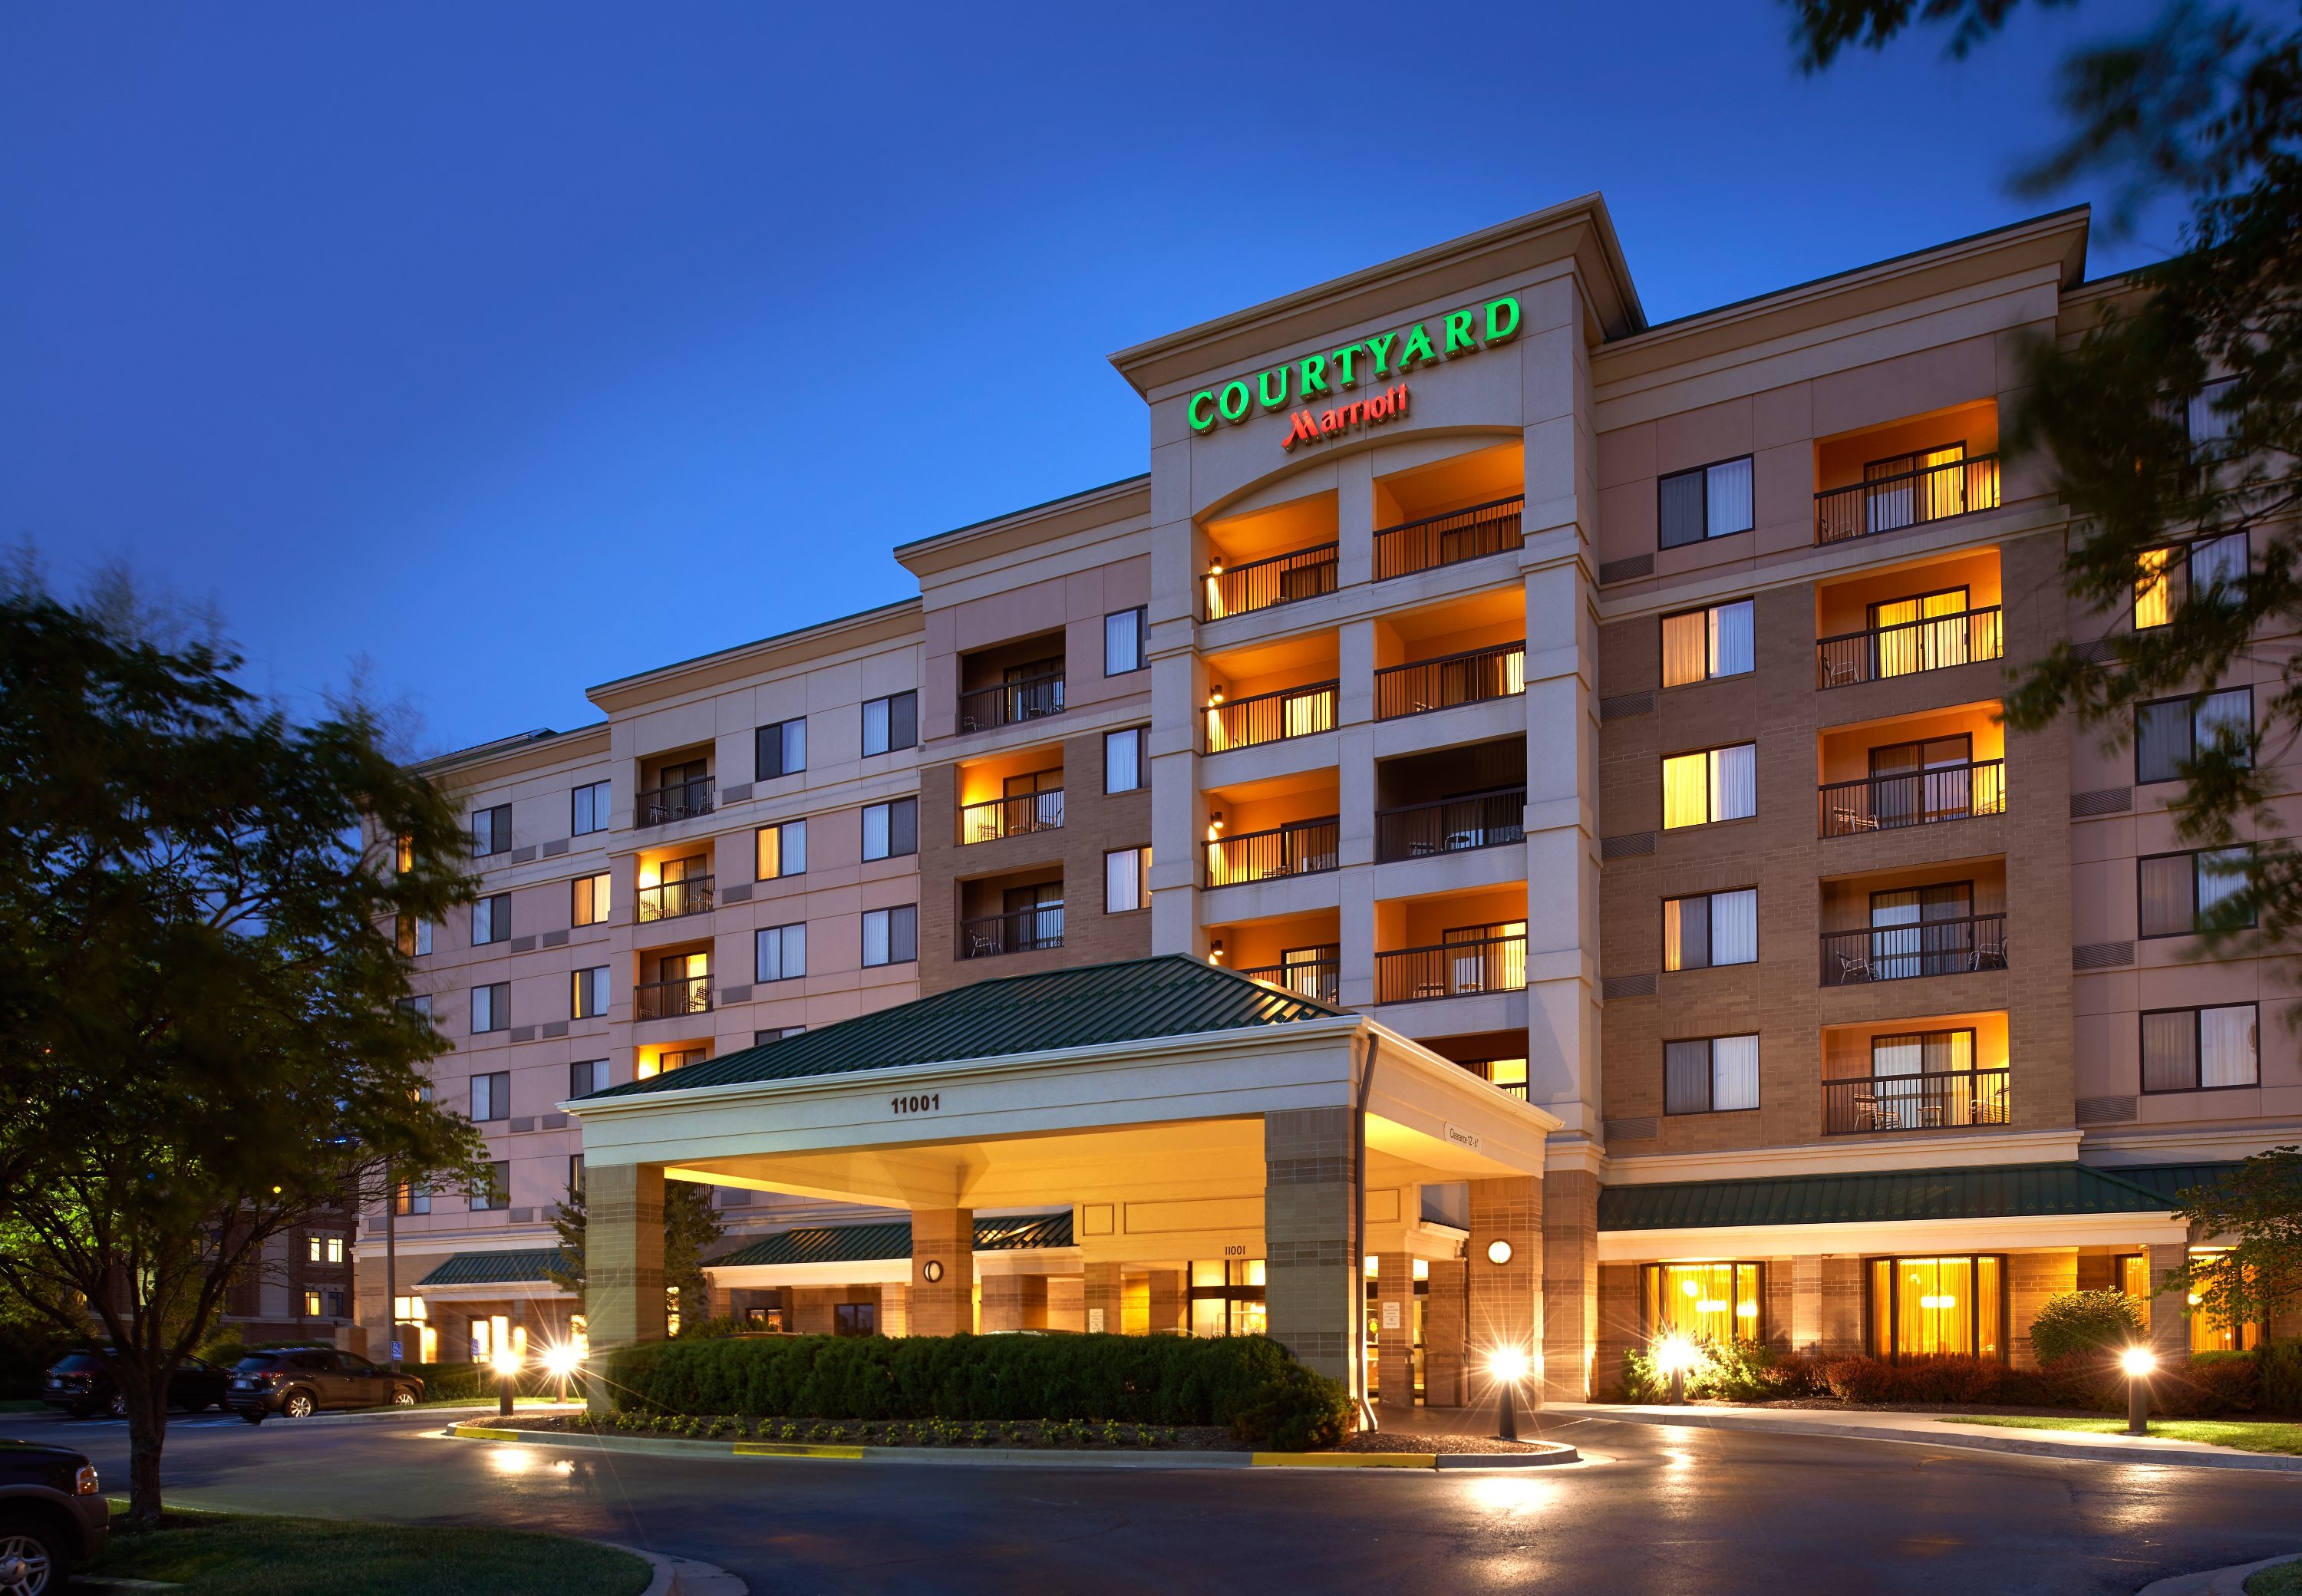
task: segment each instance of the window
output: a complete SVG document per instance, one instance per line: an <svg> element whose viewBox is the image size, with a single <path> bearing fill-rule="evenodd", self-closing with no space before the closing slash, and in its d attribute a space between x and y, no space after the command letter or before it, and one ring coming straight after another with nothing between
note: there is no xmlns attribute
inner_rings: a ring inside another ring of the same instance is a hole
<svg viewBox="0 0 2302 1596"><path fill-rule="evenodd" d="M575 878L571 883L571 918L573 926L581 927L607 923L609 918L610 900L610 875L608 871Z"/></svg>
<svg viewBox="0 0 2302 1596"><path fill-rule="evenodd" d="M1676 1114L1746 1110L1759 1107L1759 1037L1755 1035L1669 1041L1665 1044L1665 1113Z"/></svg>
<svg viewBox="0 0 2302 1596"><path fill-rule="evenodd" d="M571 1019L581 1020L606 1017L611 1001L609 979L610 966L576 970L572 974Z"/></svg>
<svg viewBox="0 0 2302 1596"><path fill-rule="evenodd" d="M1896 1362L1941 1355L2002 1358L2005 1343L2004 1261L2000 1256L1873 1258L1868 1285L1868 1349L1872 1356Z"/></svg>
<svg viewBox="0 0 2302 1596"><path fill-rule="evenodd" d="M918 852L918 799L906 797L865 807L862 811L862 856L865 861L912 854Z"/></svg>
<svg viewBox="0 0 2302 1596"><path fill-rule="evenodd" d="M581 1153L568 1155L566 1189L571 1197L581 1197L584 1191L584 1161Z"/></svg>
<svg viewBox="0 0 2302 1596"><path fill-rule="evenodd" d="M1754 962L1756 959L1756 889L1741 890L1664 900L1665 970L1677 970Z"/></svg>
<svg viewBox="0 0 2302 1596"><path fill-rule="evenodd" d="M869 756L918 746L917 691L907 691L865 701L862 707L862 754Z"/></svg>
<svg viewBox="0 0 2302 1596"><path fill-rule="evenodd" d="M612 782L601 781L573 788L571 794L571 830L574 835L582 836L606 830L609 823L612 796Z"/></svg>
<svg viewBox="0 0 2302 1596"><path fill-rule="evenodd" d="M2138 862L2139 935L2146 937L2197 933L2224 901L2241 892L2246 886L2250 849L2237 847L2142 857Z"/></svg>
<svg viewBox="0 0 2302 1596"><path fill-rule="evenodd" d="M756 934L756 981L763 983L799 978L806 973L805 942L807 930L803 922L761 928Z"/></svg>
<svg viewBox="0 0 2302 1596"><path fill-rule="evenodd" d="M1152 853L1149 845L1136 846L1105 853L1105 913L1113 914L1134 911L1148 906L1147 875Z"/></svg>
<svg viewBox="0 0 2302 1596"><path fill-rule="evenodd" d="M474 1035L506 1029L508 1026L508 983L496 983L473 988L471 994L471 1029Z"/></svg>
<svg viewBox="0 0 2302 1596"><path fill-rule="evenodd" d="M609 1085L609 1061L605 1059L574 1062L570 1066L569 1097L579 1097L605 1089Z"/></svg>
<svg viewBox="0 0 2302 1596"><path fill-rule="evenodd" d="M471 1118L475 1124L509 1117L508 1071L474 1075L471 1079Z"/></svg>
<svg viewBox="0 0 2302 1596"><path fill-rule="evenodd" d="M345 1241L340 1236L323 1237L319 1235L308 1235L307 1239L307 1262L341 1264L345 1260Z"/></svg>
<svg viewBox="0 0 2302 1596"><path fill-rule="evenodd" d="M473 903L471 912L471 941L474 947L507 940L510 935L510 899L508 894L500 894L479 899Z"/></svg>
<svg viewBox="0 0 2302 1596"><path fill-rule="evenodd" d="M766 1045L804 1033L806 1028L802 1024L778 1028L769 1028L754 1031L754 1046Z"/></svg>
<svg viewBox="0 0 2302 1596"><path fill-rule="evenodd" d="M2138 785L2181 779L2184 767L2224 735L2241 748L2250 743L2254 725L2250 686L2146 703L2136 708L2136 778Z"/></svg>
<svg viewBox="0 0 2302 1596"><path fill-rule="evenodd" d="M399 1005L403 1012L418 1018L428 1024L433 1017L433 997L429 995L418 995L399 1000Z"/></svg>
<svg viewBox="0 0 2302 1596"><path fill-rule="evenodd" d="M802 874L806 870L807 823L804 819L763 827L756 834L757 879L767 880Z"/></svg>
<svg viewBox="0 0 2302 1596"><path fill-rule="evenodd" d="M2236 377L2217 379L2203 384L2198 393L2188 399L2183 409L2188 440L2193 445L2222 441L2232 435L2236 417L2222 407L2237 384Z"/></svg>
<svg viewBox="0 0 2302 1596"><path fill-rule="evenodd" d="M475 1212L501 1210L508 1206L509 1167L508 1161L497 1161L489 1165L490 1174L485 1184L470 1191L468 1199L470 1210Z"/></svg>
<svg viewBox="0 0 2302 1596"><path fill-rule="evenodd" d="M1146 745L1147 728L1135 727L1105 734L1105 793L1114 794L1141 790L1145 784L1145 773L1147 763Z"/></svg>
<svg viewBox="0 0 2302 1596"><path fill-rule="evenodd" d="M1746 600L1666 617L1662 622L1663 683L1667 688L1751 672L1754 669L1754 601Z"/></svg>
<svg viewBox="0 0 2302 1596"><path fill-rule="evenodd" d="M1659 546L1668 549L1752 529L1752 458L1747 456L1663 476L1658 481Z"/></svg>
<svg viewBox="0 0 2302 1596"><path fill-rule="evenodd" d="M398 950L403 956L421 956L430 954L433 950L433 930L430 922L411 915L401 915L396 918L395 940Z"/></svg>
<svg viewBox="0 0 2302 1596"><path fill-rule="evenodd" d="M432 1211L432 1197L428 1182L413 1182L399 1185L394 1193L394 1212L403 1216L426 1214Z"/></svg>
<svg viewBox="0 0 2302 1596"><path fill-rule="evenodd" d="M861 963L868 968L917 961L917 905L907 905L866 911L861 918Z"/></svg>
<svg viewBox="0 0 2302 1596"><path fill-rule="evenodd" d="M1743 744L1668 757L1663 761L1664 827L1670 829L1752 817L1755 812L1755 743Z"/></svg>
<svg viewBox="0 0 2302 1596"><path fill-rule="evenodd" d="M2256 1004L2247 1004L2214 1007L2145 1012L2141 1016L2142 1090L2147 1093L2190 1091L2258 1085L2258 1030Z"/></svg>
<svg viewBox="0 0 2302 1596"><path fill-rule="evenodd" d="M322 1293L315 1289L304 1291L304 1317L318 1317L323 1315L323 1299Z"/></svg>
<svg viewBox="0 0 2302 1596"><path fill-rule="evenodd" d="M807 764L806 721L803 716L760 727L755 734L755 779L763 781L804 771Z"/></svg>
<svg viewBox="0 0 2302 1596"><path fill-rule="evenodd" d="M1761 1264L1751 1261L1642 1265L1642 1331L1651 1340L1674 1332L1692 1341L1709 1340L1722 1347L1731 1340L1763 1340L1761 1315Z"/></svg>
<svg viewBox="0 0 2302 1596"><path fill-rule="evenodd" d="M1147 663L1147 609L1142 606L1106 615L1105 618L1105 675L1110 676L1130 673L1145 668Z"/></svg>
<svg viewBox="0 0 2302 1596"><path fill-rule="evenodd" d="M2219 591L2235 599L2245 584L2250 566L2250 544L2247 533L2242 531L2189 543L2145 550L2140 557L2141 570L2136 581L2133 623L2137 631L2170 624L2176 610L2189 599Z"/></svg>
<svg viewBox="0 0 2302 1596"><path fill-rule="evenodd" d="M475 856L486 856L508 851L511 847L511 805L504 804L474 812L472 816L473 851Z"/></svg>
<svg viewBox="0 0 2302 1596"><path fill-rule="evenodd" d="M877 1306L875 1303L834 1303L834 1335L840 1337L868 1337L877 1334Z"/></svg>

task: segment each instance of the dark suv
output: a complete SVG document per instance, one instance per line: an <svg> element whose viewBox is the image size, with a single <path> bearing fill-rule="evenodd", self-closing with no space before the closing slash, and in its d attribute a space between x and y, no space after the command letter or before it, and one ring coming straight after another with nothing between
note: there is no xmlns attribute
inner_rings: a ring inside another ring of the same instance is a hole
<svg viewBox="0 0 2302 1596"><path fill-rule="evenodd" d="M112 1373L113 1354L107 1350L83 1350L68 1354L46 1372L40 1399L46 1404L81 1418L103 1413L123 1418L127 1410ZM199 1359L188 1357L179 1364L169 1382L167 1406L192 1413L225 1405L227 1375L225 1370ZM0 1582L0 1592L9 1588Z"/></svg>
<svg viewBox="0 0 2302 1596"><path fill-rule="evenodd" d="M86 1456L67 1448L0 1439L0 1591L13 1596L49 1596L63 1590L72 1570L91 1562L102 1546L108 1528L108 1505L99 1491L97 1473Z"/></svg>
<svg viewBox="0 0 2302 1596"><path fill-rule="evenodd" d="M262 1351L244 1357L232 1372L225 1399L228 1406L251 1424L274 1414L293 1418L307 1417L322 1409L414 1405L421 1399L424 1385L419 1378L379 1368L365 1358L327 1346Z"/></svg>

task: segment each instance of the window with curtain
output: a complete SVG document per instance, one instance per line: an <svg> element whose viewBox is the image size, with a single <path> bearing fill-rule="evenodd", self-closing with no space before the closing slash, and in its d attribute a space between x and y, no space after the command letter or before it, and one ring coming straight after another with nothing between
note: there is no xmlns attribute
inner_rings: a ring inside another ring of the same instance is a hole
<svg viewBox="0 0 2302 1596"><path fill-rule="evenodd" d="M571 883L571 921L576 928L607 923L610 914L610 873L602 872L576 878Z"/></svg>
<svg viewBox="0 0 2302 1596"><path fill-rule="evenodd" d="M755 779L763 781L804 771L807 760L806 722L803 717L760 727L755 732Z"/></svg>
<svg viewBox="0 0 2302 1596"><path fill-rule="evenodd" d="M1658 483L1659 542L1666 550L1752 529L1752 458L1746 456L1659 477Z"/></svg>
<svg viewBox="0 0 2302 1596"><path fill-rule="evenodd" d="M2189 1091L2259 1084L2257 1004L2242 1004L2146 1012L2141 1017L2142 1088L2146 1093Z"/></svg>
<svg viewBox="0 0 2302 1596"><path fill-rule="evenodd" d="M1970 1028L1910 1033L1876 1035L1871 1041L1872 1075L1883 1077L1971 1071L1975 1066L1975 1033Z"/></svg>
<svg viewBox="0 0 2302 1596"><path fill-rule="evenodd" d="M1670 829L1751 817L1755 814L1755 743L1744 743L1665 758L1663 762L1664 827Z"/></svg>
<svg viewBox="0 0 2302 1596"><path fill-rule="evenodd" d="M1960 1256L1878 1258L1871 1260L1868 1287L1868 1349L1872 1356L1897 1362L1923 1357L1955 1355L2003 1359L2005 1342L2004 1260L1993 1255Z"/></svg>
<svg viewBox="0 0 2302 1596"><path fill-rule="evenodd" d="M571 830L574 835L586 835L607 829L610 819L612 795L612 784L603 780L571 789Z"/></svg>
<svg viewBox="0 0 2302 1596"><path fill-rule="evenodd" d="M760 827L756 834L756 874L759 880L769 880L804 873L807 868L806 854L807 822L802 819Z"/></svg>
<svg viewBox="0 0 2302 1596"><path fill-rule="evenodd" d="M761 928L756 934L756 981L765 983L797 978L806 974L805 924L800 923Z"/></svg>
<svg viewBox="0 0 2302 1596"><path fill-rule="evenodd" d="M868 968L917 961L917 905L905 905L866 911L861 919L861 963Z"/></svg>
<svg viewBox="0 0 2302 1596"><path fill-rule="evenodd" d="M1666 617L1663 622L1663 683L1667 688L1750 672L1754 669L1754 601L1744 600Z"/></svg>
<svg viewBox="0 0 2302 1596"><path fill-rule="evenodd" d="M1152 850L1147 845L1105 852L1105 912L1113 914L1138 911L1148 906L1147 876Z"/></svg>
<svg viewBox="0 0 2302 1596"><path fill-rule="evenodd" d="M1759 1107L1759 1037L1753 1035L1669 1041L1665 1044L1665 1113L1677 1114L1748 1110Z"/></svg>
<svg viewBox="0 0 2302 1596"><path fill-rule="evenodd" d="M1881 678L1966 664L1970 657L1969 591L1963 586L1871 605L1870 625L1877 636L1877 673Z"/></svg>
<svg viewBox="0 0 2302 1596"><path fill-rule="evenodd" d="M1739 890L1669 899L1664 901L1665 970L1676 970L1755 962L1756 957L1756 889Z"/></svg>
<svg viewBox="0 0 2302 1596"><path fill-rule="evenodd" d="M1669 1334L1721 1344L1732 1340L1763 1340L1761 1264L1753 1262L1642 1264L1642 1332L1650 1341Z"/></svg>
<svg viewBox="0 0 2302 1596"><path fill-rule="evenodd" d="M2181 779L2184 768L2201 751L2226 736L2234 744L2244 745L2251 740L2254 726L2251 687L2239 687L2205 694L2155 701L2136 707L2136 779L2138 785Z"/></svg>
<svg viewBox="0 0 2302 1596"><path fill-rule="evenodd" d="M2221 378L2203 384L2198 393L2189 398L2183 407L2188 440L2194 445L2227 439L2234 430L2235 417L2222 407L2236 385L2236 378Z"/></svg>
<svg viewBox="0 0 2302 1596"><path fill-rule="evenodd" d="M862 705L862 754L869 756L917 746L918 741L917 691L905 692L867 701Z"/></svg>
<svg viewBox="0 0 2302 1596"><path fill-rule="evenodd" d="M2146 937L2193 934L2228 899L2244 889L2250 849L2242 847L2146 856L2138 862L2139 935Z"/></svg>
<svg viewBox="0 0 2302 1596"><path fill-rule="evenodd" d="M1144 786L1145 745L1147 728L1138 727L1105 734L1105 793L1113 794L1140 790Z"/></svg>
<svg viewBox="0 0 2302 1596"><path fill-rule="evenodd" d="M609 981L611 967L603 966L575 970L572 975L571 1018L578 1020L606 1017L611 1000Z"/></svg>
<svg viewBox="0 0 2302 1596"><path fill-rule="evenodd" d="M918 852L918 799L908 797L864 807L861 811L862 833L862 857L866 861L912 854Z"/></svg>

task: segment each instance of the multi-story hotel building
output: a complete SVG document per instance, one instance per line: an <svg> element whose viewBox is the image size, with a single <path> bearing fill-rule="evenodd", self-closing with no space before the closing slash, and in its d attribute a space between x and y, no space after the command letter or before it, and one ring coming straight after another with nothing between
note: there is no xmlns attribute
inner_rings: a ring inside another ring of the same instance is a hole
<svg viewBox="0 0 2302 1596"><path fill-rule="evenodd" d="M2191 935L2223 878L2178 841L2169 811L2192 740L2253 710L2247 680L2154 710L2127 746L2071 724L2022 734L1999 719L2011 674L2055 643L2161 622L2191 580L2244 573L2243 545L2172 546L2121 615L2074 611L2056 572L2069 524L2040 461L2001 459L2023 339L2068 334L2120 287L2085 281L2086 213L2064 212L1657 326L1646 322L1602 202L1589 197L1117 354L1149 412L1148 474L899 547L918 597L593 688L603 723L506 739L433 763L472 812L481 906L409 942L444 1036L436 1088L488 1133L503 1189L404 1199L395 1227L400 1319L449 1357L564 1326L570 1304L543 1279L552 1204L587 1180L594 1342L662 1333L652 1219L666 1173L713 1185L729 1231L710 1307L781 1330L1267 1330L1343 1375L1364 1331L1382 1399L1457 1402L1482 1346L1532 1342L1554 1397L1607 1388L1627 1346L1666 1328L1836 1352L2027 1357L2029 1316L2057 1290L2147 1285L2199 1241L2170 1215L2173 1192L2296 1131L2302 1078L2269 962ZM382 1331L381 1215L362 1227L362 1317ZM2231 1341L2163 1295L2150 1308L2163 1343Z"/></svg>

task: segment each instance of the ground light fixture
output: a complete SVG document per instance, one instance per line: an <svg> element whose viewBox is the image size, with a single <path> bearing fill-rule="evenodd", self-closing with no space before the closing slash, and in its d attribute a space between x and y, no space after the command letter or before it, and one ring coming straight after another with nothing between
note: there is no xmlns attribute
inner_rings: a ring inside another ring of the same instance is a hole
<svg viewBox="0 0 2302 1596"><path fill-rule="evenodd" d="M2155 1368L2155 1356L2147 1346L2132 1345L2121 1354L2120 1365L2128 1379L2129 1409L2126 1434L2147 1435L2148 1377Z"/></svg>
<svg viewBox="0 0 2302 1596"><path fill-rule="evenodd" d="M1489 1359L1489 1372L1498 1384L1498 1439L1516 1442L1518 1439L1516 1419L1516 1396L1517 1384L1526 1377L1530 1365L1528 1357L1517 1348L1507 1348L1495 1351Z"/></svg>
<svg viewBox="0 0 2302 1596"><path fill-rule="evenodd" d="M500 1415L509 1417L514 1412L516 1381L522 1362L519 1353L507 1342L497 1350L492 1361L498 1378L499 1389Z"/></svg>
<svg viewBox="0 0 2302 1596"><path fill-rule="evenodd" d="M556 1344L547 1348L542 1358L543 1366L558 1382L558 1399L564 1403L567 1399L568 1378L582 1363L582 1354L572 1341Z"/></svg>
<svg viewBox="0 0 2302 1596"><path fill-rule="evenodd" d="M1670 1402L1674 1405L1684 1405L1684 1380L1687 1370L1694 1365L1700 1355L1693 1342L1676 1333L1664 1336L1656 1347L1654 1356L1657 1362L1670 1377Z"/></svg>

